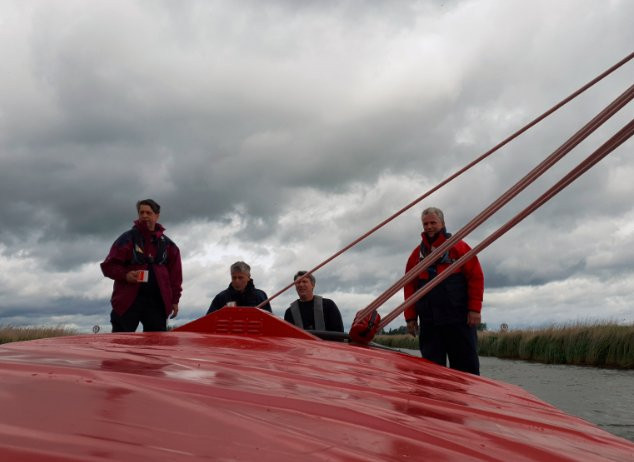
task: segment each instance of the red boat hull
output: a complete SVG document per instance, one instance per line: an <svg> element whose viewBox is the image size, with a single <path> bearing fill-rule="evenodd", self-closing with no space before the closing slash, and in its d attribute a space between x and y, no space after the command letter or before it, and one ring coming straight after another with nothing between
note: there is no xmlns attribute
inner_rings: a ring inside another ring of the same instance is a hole
<svg viewBox="0 0 634 462"><path fill-rule="evenodd" d="M3 413L0 425L0 459L10 461L98 460L135 461L143 460L350 461L456 460L517 461L632 461L634 445L543 402L518 387L447 369L408 355L375 348L320 340L257 309L232 309L232 316L262 325L248 333L205 333L228 315L211 315L171 333L83 335L8 344L0 348L0 399Z"/></svg>

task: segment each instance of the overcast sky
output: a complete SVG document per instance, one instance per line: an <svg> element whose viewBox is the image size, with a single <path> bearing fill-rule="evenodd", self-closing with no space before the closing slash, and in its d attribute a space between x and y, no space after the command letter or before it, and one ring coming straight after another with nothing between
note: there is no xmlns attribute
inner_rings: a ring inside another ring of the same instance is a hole
<svg viewBox="0 0 634 462"><path fill-rule="evenodd" d="M229 285L229 264L242 259L250 264L255 285L271 295L286 285L297 270L311 268L419 196L634 50L634 2L628 0L321 1L0 0L0 325L65 326L87 332L95 324L108 331L112 281L102 276L99 266L114 240L136 219L135 201L150 196L162 205L161 222L183 253L184 285L177 325L204 315L212 297ZM480 254L486 280L483 319L491 329L507 322L511 328L599 321L634 322L634 141L628 141L562 193ZM339 304L347 328L355 314L402 276L409 252L420 243L420 212L426 205L443 208L449 232L457 231L634 82L634 61L630 63L514 142L316 273L317 292ZM634 104L630 104L562 161L556 168L465 239L472 247L505 222L634 117ZM292 289L272 302L274 313L281 316L296 292ZM379 310L385 315L402 300L401 292ZM404 324L400 316L390 327Z"/></svg>

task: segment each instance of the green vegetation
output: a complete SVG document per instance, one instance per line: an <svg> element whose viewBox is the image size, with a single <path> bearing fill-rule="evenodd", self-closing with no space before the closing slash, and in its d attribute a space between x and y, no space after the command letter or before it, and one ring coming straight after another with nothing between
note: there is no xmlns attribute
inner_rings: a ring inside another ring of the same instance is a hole
<svg viewBox="0 0 634 462"><path fill-rule="evenodd" d="M379 335L376 335L373 341L379 344L393 348L397 348L417 350L419 349L418 342L418 337L413 337L408 334L383 334Z"/></svg>
<svg viewBox="0 0 634 462"><path fill-rule="evenodd" d="M555 327L537 330L533 329L503 332L482 332L479 337L479 353L484 356L496 356L502 358L519 359L554 364L588 365L589 366L634 369L634 325L601 324L593 325L578 325Z"/></svg>
<svg viewBox="0 0 634 462"><path fill-rule="evenodd" d="M396 328L397 329L390 328L389 331L385 331L385 329L382 329L379 335L388 335L392 336L396 335L407 334L407 326L403 325Z"/></svg>
<svg viewBox="0 0 634 462"><path fill-rule="evenodd" d="M513 330L504 332L482 331L478 332L479 342L479 355L484 356L492 356L508 359L518 359L553 364L565 364L612 368L634 369L634 325L601 324L591 325L577 325L554 327L542 329ZM418 339L408 335L379 335L373 340L377 343L395 348L418 349Z"/></svg>
<svg viewBox="0 0 634 462"><path fill-rule="evenodd" d="M75 330L61 327L52 328L42 327L22 327L4 326L0 325L0 344L18 341L24 341L52 337L72 335L78 334Z"/></svg>

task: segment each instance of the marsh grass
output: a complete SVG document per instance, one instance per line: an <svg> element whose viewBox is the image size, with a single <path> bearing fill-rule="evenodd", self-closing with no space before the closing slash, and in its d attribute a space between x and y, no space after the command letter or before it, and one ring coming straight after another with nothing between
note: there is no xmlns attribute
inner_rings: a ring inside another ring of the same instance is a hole
<svg viewBox="0 0 634 462"><path fill-rule="evenodd" d="M568 326L555 326L544 329L532 329L503 332L495 332L487 331L479 333L479 355L515 359L519 359L554 364L588 365L589 366L634 369L634 325L601 324L589 325L576 324Z"/></svg>
<svg viewBox="0 0 634 462"><path fill-rule="evenodd" d="M480 356L492 356L508 359L517 359L552 364L565 364L612 368L634 369L634 325L620 325L607 323L607 324L557 326L541 329L514 330L505 332L478 331L478 346ZM407 335L382 335L375 337L374 342L395 348L418 349L418 339Z"/></svg>
<svg viewBox="0 0 634 462"><path fill-rule="evenodd" d="M19 341L25 341L43 338L62 336L74 335L78 334L75 330L62 327L56 327L52 328L44 327L17 327L0 325L0 344Z"/></svg>
<svg viewBox="0 0 634 462"><path fill-rule="evenodd" d="M418 341L418 337L415 338L408 334L395 334L393 335L379 335L375 336L374 341L375 342L388 347L396 348L419 350Z"/></svg>

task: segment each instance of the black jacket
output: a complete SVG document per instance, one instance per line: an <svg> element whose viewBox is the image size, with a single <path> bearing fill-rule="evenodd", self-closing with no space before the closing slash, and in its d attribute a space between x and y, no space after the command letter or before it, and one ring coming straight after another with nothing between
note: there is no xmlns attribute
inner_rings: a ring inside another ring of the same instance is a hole
<svg viewBox="0 0 634 462"><path fill-rule="evenodd" d="M253 279L250 279L244 291L240 292L236 291L230 284L228 288L215 296L207 312L207 314L211 313L223 307L229 302L235 302L236 306L245 307L252 307L256 306L268 298L267 294L263 291L254 287ZM272 313L271 305L268 303L261 308Z"/></svg>
<svg viewBox="0 0 634 462"><path fill-rule="evenodd" d="M433 289L425 296L416 302L416 311L419 316L422 323L431 323L439 325L466 322L468 310L467 284L465 276L461 273L457 273L450 276ZM420 280L420 285L424 285L424 281Z"/></svg>

